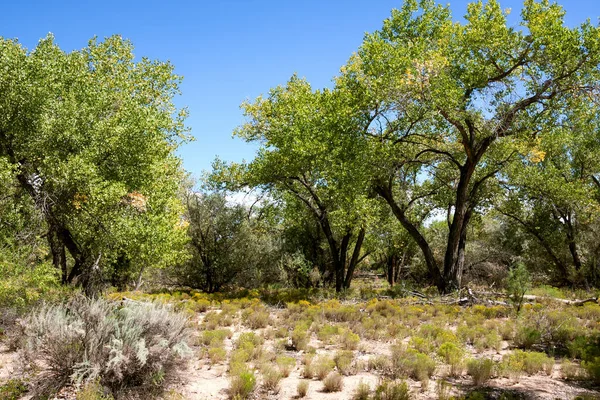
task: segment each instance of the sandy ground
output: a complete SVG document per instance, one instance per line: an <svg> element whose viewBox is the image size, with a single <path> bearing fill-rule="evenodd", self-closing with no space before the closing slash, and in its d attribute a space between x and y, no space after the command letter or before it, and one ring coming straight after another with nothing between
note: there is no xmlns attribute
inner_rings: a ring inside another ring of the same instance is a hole
<svg viewBox="0 0 600 400"><path fill-rule="evenodd" d="M192 357L169 388L190 400L228 399L229 378L227 372L227 362L211 366L209 360L199 358L200 347L193 347L196 356ZM551 375L523 376L516 382L503 378L491 379L487 385L490 391L507 391L520 396L515 398L552 400L559 399L573 399L577 396L586 394L600 398L600 393L582 387L560 378L560 366L557 362ZM310 380L306 400L350 399L360 382L368 383L373 390L381 378L375 373L358 369L357 374L343 377L343 388L341 392L327 393L323 392L323 383L315 379ZM260 389L260 374L258 374L258 389L253 399L278 400L297 399L297 385L301 380L302 362L302 352L285 351L285 355L296 358L296 364L288 378L282 379L277 393L266 393ZM0 384L19 375L19 353L9 351L5 345L0 344ZM438 383L444 375L445 366L440 366L425 388L421 387L421 383L411 380L407 380L415 399L439 399ZM355 353L356 359L365 361L375 355L390 356L389 343L370 340L361 340L359 348ZM465 375L459 378L447 380L452 384L452 389L446 395L461 395L472 389L470 377ZM309 344L318 349L317 354L327 354L333 356L338 346L322 343L313 336ZM243 332L248 330L238 323L230 328L234 333L231 339L225 341L225 349L231 352L235 339ZM473 350L473 356L478 357L487 356L499 361L508 350L506 341L501 352L489 351L478 354ZM266 349L273 346L274 340L267 340L264 345ZM272 310L272 316L276 324L278 310ZM198 324L203 320L200 314ZM261 334L262 329L255 332ZM22 400L30 398L24 396ZM74 398L70 396L62 398Z"/></svg>

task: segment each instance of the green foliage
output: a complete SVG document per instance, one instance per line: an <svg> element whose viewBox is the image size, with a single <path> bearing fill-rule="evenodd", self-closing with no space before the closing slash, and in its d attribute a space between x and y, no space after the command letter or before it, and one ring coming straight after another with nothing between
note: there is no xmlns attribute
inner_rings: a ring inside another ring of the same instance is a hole
<svg viewBox="0 0 600 400"><path fill-rule="evenodd" d="M298 382L297 389L297 394L299 398L303 398L307 395L309 386L309 381L307 380L302 380Z"/></svg>
<svg viewBox="0 0 600 400"><path fill-rule="evenodd" d="M426 354L421 353L415 350L406 348L402 345L394 345L392 348L392 373L394 377L409 377L423 382L429 379L433 374L437 365L434 360Z"/></svg>
<svg viewBox="0 0 600 400"><path fill-rule="evenodd" d="M582 366L587 373L588 378L596 383L600 383L600 357L596 357L590 360L582 362Z"/></svg>
<svg viewBox="0 0 600 400"><path fill-rule="evenodd" d="M190 240L187 249L192 256L182 264L174 264L169 273L180 285L213 293L237 284L247 288L255 287L267 280L269 276L276 273L272 266L276 264L276 236L265 227L257 216L239 204L230 204L223 193L194 192L192 188L186 188L186 192L182 195L186 206L185 218L189 225L187 230ZM253 329L264 327L267 320L262 312L257 315L249 314L247 321Z"/></svg>
<svg viewBox="0 0 600 400"><path fill-rule="evenodd" d="M371 390L369 385L361 380L355 389L352 395L352 400L369 400L370 398L370 392Z"/></svg>
<svg viewBox="0 0 600 400"><path fill-rule="evenodd" d="M393 382L386 380L384 380L377 385L374 393L373 400L410 400L412 397L409 390L408 386L405 381L397 382Z"/></svg>
<svg viewBox="0 0 600 400"><path fill-rule="evenodd" d="M523 263L518 263L515 267L510 270L507 282L507 294L517 313L520 312L523 302L524 296L531 286L531 278L527 269Z"/></svg>
<svg viewBox="0 0 600 400"><path fill-rule="evenodd" d="M337 352L336 352L333 359L335 363L337 369L341 374L346 375L351 375L353 371L353 367L352 362L353 364L354 355L352 351L348 350L342 350Z"/></svg>
<svg viewBox="0 0 600 400"><path fill-rule="evenodd" d="M29 206L20 209L23 223L36 236L43 230L53 265L60 271L64 282L72 282L77 278L89 291L107 281L116 286L139 283L145 271L160 268L184 256L185 229L180 225L182 210L177 194L183 174L175 152L179 144L186 139L184 122L186 111L175 108L173 99L179 92L180 77L174 74L172 64L142 58L135 62L132 44L116 35L101 41L93 39L84 49L66 52L57 46L52 35L40 40L34 51L29 51L16 41L0 38L0 69L7 72L0 79L0 107L3 111L0 121L0 169L11 171L10 181L29 202Z"/></svg>
<svg viewBox="0 0 600 400"><path fill-rule="evenodd" d="M473 378L473 381L476 386L481 386L491 378L494 366L494 362L490 359L486 358L480 359L473 359L467 362L467 371L469 375Z"/></svg>
<svg viewBox="0 0 600 400"><path fill-rule="evenodd" d="M28 391L28 387L24 382L19 379L10 379L5 383L0 386L0 398L7 400L17 400L21 398Z"/></svg>
<svg viewBox="0 0 600 400"><path fill-rule="evenodd" d="M230 379L229 394L229 398L233 400L237 400L238 399L242 400L249 399L255 390L256 386L256 377L254 373L245 367L241 367L240 370L234 372Z"/></svg>
<svg viewBox="0 0 600 400"><path fill-rule="evenodd" d="M441 345L438 350L438 355L443 358L446 363L450 365L450 375L456 377L461 375L464 367L464 355L465 351L455 343L447 342Z"/></svg>

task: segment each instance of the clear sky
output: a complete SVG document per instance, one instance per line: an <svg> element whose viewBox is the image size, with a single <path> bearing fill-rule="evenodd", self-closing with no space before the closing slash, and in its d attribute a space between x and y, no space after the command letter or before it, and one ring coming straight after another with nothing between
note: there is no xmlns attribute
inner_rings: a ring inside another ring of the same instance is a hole
<svg viewBox="0 0 600 400"><path fill-rule="evenodd" d="M179 151L186 169L196 175L208 168L216 156L229 161L239 161L252 158L255 148L231 136L232 130L243 121L239 106L244 99L252 99L276 85L284 83L294 73L307 78L314 87L329 86L332 78L361 43L364 33L378 30L391 9L401 7L401 0L314 0L294 1L260 0L136 1L130 0L80 1L11 1L5 0L0 11L0 36L19 39L28 49L34 47L38 40L52 31L60 47L68 51L84 47L92 36L104 37L119 33L133 42L136 55L170 61L176 66L176 73L184 76L182 95L176 101L179 106L187 106L191 114L187 122L196 141L184 145ZM595 24L600 16L600 0L560 0L567 11L567 23L575 26L589 17ZM454 18L459 21L465 13L467 0L450 0ZM502 8L512 8L511 18L517 19L523 1L501 0Z"/></svg>

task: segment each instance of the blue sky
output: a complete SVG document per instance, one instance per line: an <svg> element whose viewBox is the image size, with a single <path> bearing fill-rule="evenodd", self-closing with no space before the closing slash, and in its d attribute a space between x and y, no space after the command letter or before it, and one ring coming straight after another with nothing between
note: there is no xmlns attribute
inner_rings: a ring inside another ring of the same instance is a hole
<svg viewBox="0 0 600 400"><path fill-rule="evenodd" d="M216 155L229 162L252 158L255 148L231 136L232 130L243 121L239 106L245 99L251 99L279 84L283 84L294 73L307 78L314 87L329 86L332 78L361 43L364 33L377 30L391 9L401 7L401 0L332 0L278 1L274 0L170 1L56 1L13 1L4 3L0 15L0 36L19 39L27 48L34 47L38 40L52 32L60 46L67 51L84 47L92 36L104 37L119 33L133 42L136 55L170 61L175 65L177 73L184 76L182 95L176 101L179 106L187 106L191 114L187 122L196 141L183 146L179 151L186 169L196 175L209 168ZM562 0L569 25L576 25L588 18L597 23L600 13L600 0ZM454 17L457 21L465 14L467 0L450 1ZM523 1L501 0L502 8L512 8L512 18L517 18Z"/></svg>

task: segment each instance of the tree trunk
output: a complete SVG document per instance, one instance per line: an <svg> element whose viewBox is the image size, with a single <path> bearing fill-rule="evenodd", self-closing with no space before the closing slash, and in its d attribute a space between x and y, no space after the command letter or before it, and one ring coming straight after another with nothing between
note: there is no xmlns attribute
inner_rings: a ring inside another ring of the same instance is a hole
<svg viewBox="0 0 600 400"><path fill-rule="evenodd" d="M390 286L394 286L396 282L397 277L396 272L397 267L396 266L397 258L395 254L393 254L386 257L387 274L387 279Z"/></svg>
<svg viewBox="0 0 600 400"><path fill-rule="evenodd" d="M359 261L360 251L366 234L366 230L364 227L360 229L356 242L354 246L353 253L346 272L346 276L344 282L344 288L349 290L356 266Z"/></svg>
<svg viewBox="0 0 600 400"><path fill-rule="evenodd" d="M470 181L475 169L475 164L468 161L465 165L460 168L460 176L457 188L457 194L454 206L454 213L449 229L447 244L444 260L444 268L442 294L446 294L460 289L460 282L464 265L464 253L466 241L466 231L471 215L472 211L469 206L469 196L468 191Z"/></svg>
<svg viewBox="0 0 600 400"><path fill-rule="evenodd" d="M439 268L429 244L426 239L419 230L408 218L403 210L398 205L395 200L390 185L385 186L381 185L375 188L375 190L388 204L391 208L394 215L401 224L407 231L422 251L430 276L433 282L440 291L443 291L445 287Z"/></svg>

